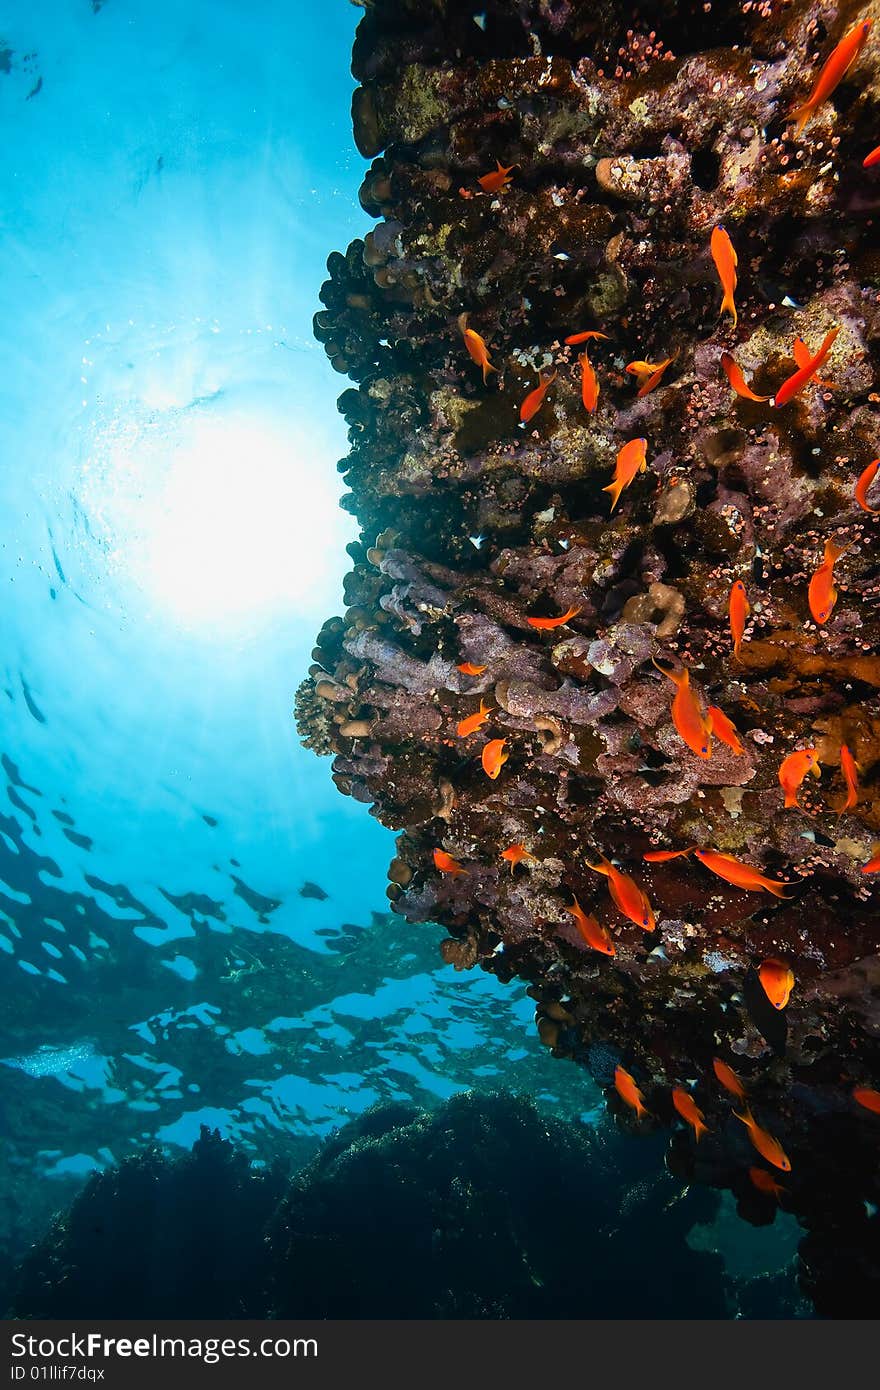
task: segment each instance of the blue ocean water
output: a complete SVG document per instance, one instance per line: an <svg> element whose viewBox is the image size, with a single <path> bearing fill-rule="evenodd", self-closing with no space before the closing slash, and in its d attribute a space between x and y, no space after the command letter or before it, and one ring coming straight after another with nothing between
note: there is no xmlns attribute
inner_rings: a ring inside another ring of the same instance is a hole
<svg viewBox="0 0 880 1390"><path fill-rule="evenodd" d="M3 1150L0 1243L14 1254L90 1174L157 1140L173 1152L189 1148L204 1123L242 1144L255 1161L306 1160L328 1134L378 1101L407 1099L429 1107L465 1088L517 1088L557 1114L595 1125L603 1113L601 1093L585 1072L553 1060L538 1041L526 988L442 965L439 928L409 928L388 918L385 889L394 836L332 785L328 763L298 747L291 705L321 622L338 607L353 523L338 506L345 433L335 400L342 387L310 333L327 254L365 231L357 196L363 166L351 145L349 53L359 10L344 2L307 6L268 0L0 0L0 108L5 136L0 175L0 578L3 594L0 856L0 1098ZM788 1268L797 1233L781 1213L772 1231L700 1236L707 1246L736 1245L744 1271Z"/></svg>

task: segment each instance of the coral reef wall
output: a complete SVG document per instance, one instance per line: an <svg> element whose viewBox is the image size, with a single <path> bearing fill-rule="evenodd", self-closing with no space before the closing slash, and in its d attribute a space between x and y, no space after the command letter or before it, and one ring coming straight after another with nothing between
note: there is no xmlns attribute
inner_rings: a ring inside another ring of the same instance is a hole
<svg viewBox="0 0 880 1390"><path fill-rule="evenodd" d="M314 329L336 369L353 381L338 403L350 426L346 505L363 528L345 587L345 614L325 623L296 706L303 741L333 758L334 782L401 833L388 898L409 921L444 924L446 960L532 981L542 1039L608 1083L618 1060L636 1075L653 1123L678 1124L668 1160L686 1175L734 1189L749 1220L772 1220L775 1200L748 1179L757 1155L710 1068L716 1055L736 1065L760 1122L782 1141L792 1162L784 1199L807 1228L804 1277L827 1311L841 1260L857 1284L878 1277L878 1117L854 1104L851 1089L880 1083L880 881L861 872L880 846L880 577L877 518L854 500L854 482L880 452L877 344L880 333L880 171L862 167L880 132L880 6L875 3L612 3L608 0L378 0L366 6L353 51L355 143L371 163L360 197L376 228L330 259ZM672 682L655 666L688 669L699 707L717 706L735 725L741 752L715 737L710 758L691 752L671 718ZM805 101L829 52L860 18L875 29L841 83L797 137L789 113ZM645 864L643 853L696 845L731 856L790 886L783 899L720 881L694 855ZM783 406L734 394L720 363L731 352L755 396L770 398L796 369L795 338L813 355L831 328L840 329L821 372ZM635 879L657 918L651 932L617 910L595 865L602 854ZM834 570L839 597L827 622L812 619L807 587L829 540L848 547ZM725 312L709 236L722 223L738 254L737 320ZM815 747L818 773L786 809L778 775L783 757ZM669 1087L691 1082L711 1133L697 1146L675 1117ZM608 488L623 443L645 438L648 458L612 512ZM788 1009L772 1007L755 972L765 958L782 958L796 975ZM595 410L584 408L579 351L564 338L589 329L609 336L586 344L601 387ZM727 602L741 579L752 609L738 661L733 657ZM611 936L614 958L589 948L568 910L574 898ZM627 363L671 360L656 387L642 395ZM844 811L843 744L861 768L857 805ZM551 368L557 373L537 414L523 424L519 407ZM482 373L465 348L464 326L480 334L495 370ZM500 738L508 758L495 779L485 775L482 748ZM511 182L495 193L478 183L500 160ZM471 736L457 731L483 700L492 712ZM574 610L568 624L541 630L527 621ZM516 843L533 856L514 867L499 855ZM445 873L434 864L438 848L465 871Z"/></svg>

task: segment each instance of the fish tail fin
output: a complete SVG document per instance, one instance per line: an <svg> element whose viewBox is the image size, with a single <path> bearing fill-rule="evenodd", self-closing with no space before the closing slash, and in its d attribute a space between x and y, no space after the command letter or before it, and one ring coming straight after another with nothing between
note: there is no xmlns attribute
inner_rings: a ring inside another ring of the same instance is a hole
<svg viewBox="0 0 880 1390"><path fill-rule="evenodd" d="M834 563L846 553L849 548L848 544L839 545L832 540L828 540L826 547L826 559L830 559Z"/></svg>
<svg viewBox="0 0 880 1390"><path fill-rule="evenodd" d="M613 512L618 502L625 485L624 483L615 481L601 489L612 496L611 514Z"/></svg>
<svg viewBox="0 0 880 1390"><path fill-rule="evenodd" d="M802 132L813 113L813 108L809 102L789 113L788 119L796 120L796 127L792 138L797 138Z"/></svg>
<svg viewBox="0 0 880 1390"><path fill-rule="evenodd" d="M726 291L722 300L720 312L722 314L726 311L732 315L733 319L733 327L737 327L738 315L734 301L733 291Z"/></svg>
<svg viewBox="0 0 880 1390"><path fill-rule="evenodd" d="M488 372L496 372L499 370L487 360L482 365L482 369L484 384L488 382Z"/></svg>
<svg viewBox="0 0 880 1390"><path fill-rule="evenodd" d="M699 1142L703 1134L707 1134L710 1132L708 1126L701 1121L697 1120L694 1127L695 1135L695 1141Z"/></svg>
<svg viewBox="0 0 880 1390"><path fill-rule="evenodd" d="M767 880L764 885L770 893L782 900L787 900L790 896L784 889L789 885L780 885Z"/></svg>
<svg viewBox="0 0 880 1390"><path fill-rule="evenodd" d="M745 1104L745 1115L736 1110L732 1111L737 1119L738 1119L748 1127L751 1127L755 1122L749 1105Z"/></svg>
<svg viewBox="0 0 880 1390"><path fill-rule="evenodd" d="M666 676L679 688L684 684L688 684L689 678L686 667L682 672L677 672L660 665L652 655L652 662L661 673Z"/></svg>
<svg viewBox="0 0 880 1390"><path fill-rule="evenodd" d="M792 790L785 790L785 797L784 808L799 808L796 791Z"/></svg>

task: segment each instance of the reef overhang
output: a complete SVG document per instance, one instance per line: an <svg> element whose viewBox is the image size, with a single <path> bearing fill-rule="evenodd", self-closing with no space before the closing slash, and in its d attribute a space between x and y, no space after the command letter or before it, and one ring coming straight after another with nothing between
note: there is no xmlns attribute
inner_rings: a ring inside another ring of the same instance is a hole
<svg viewBox="0 0 880 1390"><path fill-rule="evenodd" d="M338 402L351 430L344 503L362 527L345 584L345 612L324 625L296 705L305 744L333 756L334 782L402 835L389 873L391 906L409 920L445 926L444 959L530 980L543 1041L610 1083L609 1057L635 1073L654 1122L677 1124L670 1087L692 1085L712 1133L699 1144L677 1132L669 1159L683 1174L733 1188L750 1220L771 1220L774 1201L747 1177L756 1155L711 1067L717 1055L738 1067L755 1109L792 1158L785 1200L812 1231L825 1280L834 1248L878 1272L876 1118L852 1103L852 1087L880 1085L880 881L863 872L880 842L880 580L877 519L855 499L854 483L880 452L877 346L880 336L879 177L861 164L879 129L880 27L797 139L788 114L804 101L828 52L859 20L878 18L878 3L577 4L573 0L377 1L367 7L355 42L353 120L358 150L372 160L360 196L376 228L330 260L314 329L336 369L354 381ZM700 711L721 710L734 724L741 751L715 736L708 759L690 750L672 716L673 687L660 667L687 670ZM693 855L648 864L644 853L697 845L736 858L789 885L783 898L720 881ZM599 856L618 864L649 898L656 928L647 932L611 900ZM821 373L783 407L772 398L796 367L795 338L813 354L831 327L839 329ZM835 570L838 598L827 621L814 621L807 590L829 540L847 546ZM723 225L738 253L737 321L718 312L722 293L709 239ZM611 511L608 487L623 442L644 437L648 460ZM783 757L814 747L818 773L787 808L778 774ZM795 993L784 1011L772 1006L757 974L762 961L780 958L795 971ZM586 345L601 387L594 409L586 408L580 348L564 339L591 329L609 336ZM574 900L610 934L614 958L589 947L569 910ZM729 627L730 592L741 580L751 608L737 660ZM658 383L643 396L627 364L671 360ZM462 339L466 325L481 336L495 370L481 372ZM551 370L557 374L535 416L521 420L522 402ZM759 401L734 393L720 358L731 354ZM848 808L841 747L859 764L858 801ZM487 777L482 749L501 738L508 760ZM499 163L513 172L506 187L486 192L479 181ZM470 736L458 729L483 701L490 715ZM528 620L574 610L567 624L539 629ZM516 844L533 856L514 866L500 854ZM464 873L438 869L433 851L447 853ZM828 1193L845 1155L847 1191Z"/></svg>

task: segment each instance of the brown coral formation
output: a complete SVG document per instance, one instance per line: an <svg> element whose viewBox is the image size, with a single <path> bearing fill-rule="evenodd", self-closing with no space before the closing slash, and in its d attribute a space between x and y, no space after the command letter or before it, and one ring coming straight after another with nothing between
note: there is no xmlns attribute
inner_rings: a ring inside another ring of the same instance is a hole
<svg viewBox="0 0 880 1390"><path fill-rule="evenodd" d="M350 426L351 453L340 465L362 533L345 586L346 613L323 627L297 710L306 743L335 753L333 780L401 834L388 898L410 921L440 921L451 933L445 959L531 979L548 1045L589 1065L592 1047L612 1048L636 1074L654 1116L673 1122L668 1086L693 1078L713 1135L673 1146L686 1172L735 1188L745 1213L765 1220L768 1201L743 1177L754 1154L709 1071L713 1054L730 1057L748 1081L757 1112L793 1153L789 1200L821 1249L823 1233L866 1222L864 1200L878 1204L876 1116L853 1113L851 1086L880 1083L879 883L860 872L880 843L880 572L877 521L853 500L855 478L880 451L876 347L880 336L879 179L860 163L876 142L880 101L880 30L798 140L785 116L805 98L826 55L858 17L880 18L877 3L653 3L638 7L564 0L433 0L375 0L357 30L353 113L357 148L373 160L360 194L377 227L330 261L315 329L335 367L355 381L338 403ZM671 685L651 661L690 665L692 689L735 722L744 752L716 743L708 760L690 752L670 720ZM823 373L782 409L736 397L718 365L731 350L755 393L770 395L795 370L791 344L800 335L814 353L832 324L841 328ZM783 901L723 884L691 857L646 866L644 851L697 844L736 856L793 885ZM592 865L601 853L621 865L650 896L658 926L650 935L616 911ZM849 546L836 571L840 596L826 625L811 620L806 588L829 536ZM738 327L719 315L721 292L708 249L712 227L723 222L739 254ZM821 775L786 812L777 774L783 756L805 745L818 747ZM776 1014L758 987L754 968L768 955L790 961L798 981L788 1011ZM649 459L610 516L606 487L622 442L646 437ZM589 345L602 388L595 413L584 411L572 333L594 326L611 340ZM817 1216L818 1172L843 1135L854 1187ZM612 931L615 959L590 952L565 911L573 896ZM726 603L734 580L744 580L752 608L740 662L733 661ZM677 354L658 387L640 400L625 363ZM460 314L486 341L496 372L486 383L461 342ZM842 816L841 742L862 768L859 803ZM518 405L552 365L559 372L539 413L523 427ZM478 756L485 739L504 737L509 759L494 782ZM515 167L510 188L491 196L476 181L499 161ZM494 712L481 731L461 740L455 728L484 699ZM431 855L440 845L468 868L465 877L439 874ZM511 874L499 853L516 841L536 856ZM526 619L563 613L580 610L566 627L537 632Z"/></svg>

